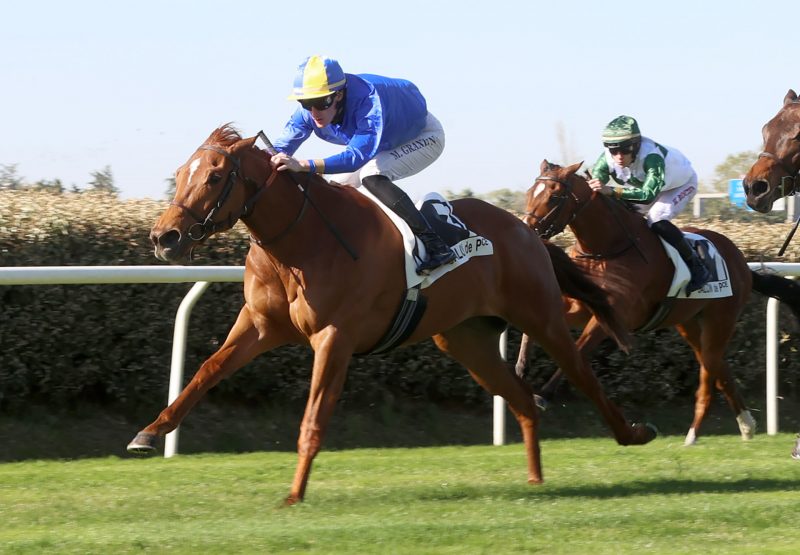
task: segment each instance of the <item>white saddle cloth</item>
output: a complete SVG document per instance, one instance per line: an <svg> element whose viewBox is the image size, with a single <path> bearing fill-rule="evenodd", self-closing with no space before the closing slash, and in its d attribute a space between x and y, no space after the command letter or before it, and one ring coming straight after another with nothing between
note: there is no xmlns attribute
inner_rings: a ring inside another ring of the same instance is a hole
<svg viewBox="0 0 800 555"><path fill-rule="evenodd" d="M491 241L468 230L464 224L453 212L452 205L441 195L437 193L429 193L416 204L419 209L425 202L432 201L439 216L450 224L469 231L469 237L451 246L451 250L456 254L456 259L453 263L438 267L427 275L421 276L416 273L417 258L424 260L426 256L424 244L414 235L406 222L396 214L380 202L364 187L358 187L358 191L373 200L386 214L399 230L403 238L405 257L405 268L407 288L412 288L420 284L423 289L431 285L444 275L465 263L473 257L493 255L493 246Z"/></svg>
<svg viewBox="0 0 800 555"><path fill-rule="evenodd" d="M727 264L711 241L701 235L690 233L684 233L684 235L694 248L696 243L702 241L708 253L707 257L713 261L712 279L700 289L692 293L688 298L699 299L721 298L732 296L733 292L728 273ZM667 295L669 297L687 298L685 292L685 286L689 282L691 275L689 268L680 256L675 248L659 237L668 255L675 267L675 271L671 285Z"/></svg>

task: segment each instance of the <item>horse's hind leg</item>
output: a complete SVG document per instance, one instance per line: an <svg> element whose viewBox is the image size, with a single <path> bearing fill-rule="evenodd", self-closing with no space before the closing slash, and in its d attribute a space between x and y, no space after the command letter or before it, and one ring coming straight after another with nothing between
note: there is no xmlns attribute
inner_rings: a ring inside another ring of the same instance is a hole
<svg viewBox="0 0 800 555"><path fill-rule="evenodd" d="M491 394L502 396L508 403L510 409L518 421L522 432L528 463L528 483L541 483L543 479L541 465L538 426L539 418L537 408L534 402L532 389L514 373L512 367L501 358L498 345L501 332L491 323L479 318L474 318L433 338L437 346L465 366L476 381Z"/></svg>
<svg viewBox="0 0 800 555"><path fill-rule="evenodd" d="M606 395L600 383L591 368L588 355L596 346L596 342L602 340L599 325L594 317L587 325L578 341L578 346L574 343L562 315L554 313L548 314L543 305L538 307L538 311L517 314L514 323L538 342L558 365L572 383L576 387L593 402L600 412L620 445L638 445L647 443L656 437L655 427L639 424L629 425L621 411Z"/></svg>
<svg viewBox="0 0 800 555"><path fill-rule="evenodd" d="M691 445L695 443L703 420L710 405L711 400L712 384L722 392L735 415L743 440L752 439L756 426L755 421L747 408L742 395L736 386L730 367L725 359L725 350L735 330L733 318L716 318L704 314L705 320L712 323L704 326L697 318L675 327L693 349L700 366L699 386L696 395L695 410L693 422L685 440L685 445Z"/></svg>
<svg viewBox="0 0 800 555"><path fill-rule="evenodd" d="M220 349L204 362L191 380L174 401L160 413L156 420L140 431L127 447L128 452L147 454L154 452L158 439L178 427L190 410L205 394L208 390L243 366L259 354L280 344L274 337L259 339L259 333L253 324L248 308L244 306L241 311L225 342Z"/></svg>

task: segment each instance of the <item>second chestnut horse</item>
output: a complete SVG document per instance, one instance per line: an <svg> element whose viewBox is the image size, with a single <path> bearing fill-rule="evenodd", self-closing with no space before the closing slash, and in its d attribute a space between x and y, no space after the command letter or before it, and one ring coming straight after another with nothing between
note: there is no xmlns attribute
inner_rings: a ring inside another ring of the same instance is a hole
<svg viewBox="0 0 800 555"><path fill-rule="evenodd" d="M750 270L743 255L730 239L714 231L691 228L685 229L708 239L726 260L731 296L719 298L666 297L672 280L674 267L657 235L650 230L645 219L630 203L593 192L585 178L577 173L580 163L565 168L545 161L540 165L540 175L527 192L525 222L542 235L549 238L569 226L577 241L571 252L573 259L587 271L603 277L608 284L622 280L630 284L630 290L609 289L612 304L629 330L634 331L646 326L650 329L674 327L692 348L701 368L693 419L685 441L687 445L694 444L709 406L714 385L722 392L736 416L743 439L750 439L755 431L755 423L736 385L724 353L735 331L737 320L752 290L788 303L796 315L800 313L800 286L782 276L758 274ZM576 329L586 327L579 343L581 352L589 356L607 335L590 318L581 303L565 298L569 304L568 319ZM540 393L546 400L551 397L562 376L557 371ZM523 338L517 365L518 375L522 375L527 359L527 339ZM662 313L657 322L653 319L657 312Z"/></svg>

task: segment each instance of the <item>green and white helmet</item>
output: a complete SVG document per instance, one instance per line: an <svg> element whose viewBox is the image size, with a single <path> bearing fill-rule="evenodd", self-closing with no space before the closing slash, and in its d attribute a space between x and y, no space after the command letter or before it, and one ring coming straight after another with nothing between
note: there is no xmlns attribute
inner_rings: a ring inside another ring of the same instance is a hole
<svg viewBox="0 0 800 555"><path fill-rule="evenodd" d="M602 138L604 146L608 148L623 148L626 146L640 143L641 135L638 124L634 118L629 116L621 115L612 120L603 131Z"/></svg>

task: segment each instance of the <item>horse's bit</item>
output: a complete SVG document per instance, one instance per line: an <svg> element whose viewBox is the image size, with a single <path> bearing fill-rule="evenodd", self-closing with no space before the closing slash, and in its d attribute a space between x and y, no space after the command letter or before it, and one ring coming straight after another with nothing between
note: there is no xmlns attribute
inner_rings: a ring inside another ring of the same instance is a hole
<svg viewBox="0 0 800 555"><path fill-rule="evenodd" d="M800 167L796 170L783 160L774 154L764 151L758 154L758 158L767 158L777 163L788 175L781 178L781 182L782 196L786 196L797 193L797 181L800 176ZM789 183L789 188L784 184Z"/></svg>

